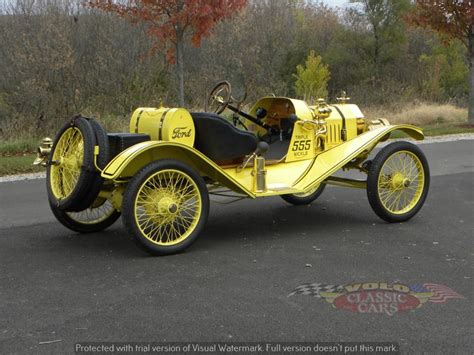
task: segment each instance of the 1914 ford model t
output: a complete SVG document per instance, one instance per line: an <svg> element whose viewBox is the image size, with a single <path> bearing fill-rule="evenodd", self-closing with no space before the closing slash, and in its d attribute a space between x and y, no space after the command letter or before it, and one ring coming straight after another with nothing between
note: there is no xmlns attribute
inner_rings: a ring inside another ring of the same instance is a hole
<svg viewBox="0 0 474 355"><path fill-rule="evenodd" d="M417 146L403 141L394 142L381 149L373 160L368 160L369 154L378 143L389 138L391 132L398 130L418 140L423 139L422 130L410 125L391 125L384 119L367 121L357 106L349 103L346 97L338 98L338 104L330 105L321 100L313 107L303 101L284 97L265 97L257 101L248 113L243 112L232 96L230 83L223 81L211 91L206 104L206 112L192 113L183 108L137 108L130 119L130 133L108 133L94 120L79 116L72 119L61 128L53 142L45 140L35 163L47 166L47 188L51 209L61 223L74 231L83 232L99 231L113 224L122 213L125 226L136 244L151 254L170 254L184 250L194 242L205 225L209 210L209 194L253 198L279 195L287 202L297 205L309 204L320 195L327 184L366 189L370 205L378 216L389 222L407 221L420 210L427 196L429 185L429 168L425 157ZM349 179L333 176L339 169L355 169L368 175L366 180ZM226 109L233 111L234 125L219 115Z"/></svg>

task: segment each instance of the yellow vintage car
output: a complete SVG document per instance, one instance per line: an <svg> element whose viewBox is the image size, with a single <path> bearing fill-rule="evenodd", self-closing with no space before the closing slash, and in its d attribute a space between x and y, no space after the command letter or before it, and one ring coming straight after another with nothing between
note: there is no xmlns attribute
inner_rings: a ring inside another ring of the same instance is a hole
<svg viewBox="0 0 474 355"><path fill-rule="evenodd" d="M387 140L393 131L401 131L418 141L424 138L421 128L410 125L390 125L386 119L367 120L357 106L344 95L333 105L321 99L313 106L297 99L270 96L259 99L247 113L242 110L242 103L233 98L230 84L223 80L212 89L207 99L205 112L190 112L184 108L144 107L136 109L131 116L129 133L107 133L96 120L80 116L74 117L59 130L54 141L45 138L34 163L46 166L49 203L54 214L63 225L77 232L96 232L113 224L121 214L128 233L139 247L156 256L184 251L196 240L207 221L211 196L231 202L246 198L252 199L279 195L287 202L296 205L308 205L320 196L327 184L366 189L369 202L375 213L387 222L403 222L414 216L421 208L427 196L430 180L428 163L422 151L414 144L404 141L396 141L385 146L369 161L369 155L379 142ZM333 175L341 170L353 169L366 174L367 179L357 180ZM219 115L228 109L228 119Z"/></svg>

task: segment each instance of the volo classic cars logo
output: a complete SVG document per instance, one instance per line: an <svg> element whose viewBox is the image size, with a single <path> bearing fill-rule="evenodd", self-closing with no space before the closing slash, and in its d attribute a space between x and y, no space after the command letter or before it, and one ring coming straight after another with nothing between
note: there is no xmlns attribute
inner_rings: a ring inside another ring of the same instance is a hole
<svg viewBox="0 0 474 355"><path fill-rule="evenodd" d="M400 283L395 283L391 284L384 282L369 282L367 283L355 283L344 285L333 285L318 283L311 283L299 285L287 296L300 295L309 295L318 298L323 298L335 308L346 310L356 313L379 313L391 316L399 312L413 310L419 308L428 302L433 303L445 303L450 299L460 299L465 298L446 286L430 283L407 285Z"/></svg>

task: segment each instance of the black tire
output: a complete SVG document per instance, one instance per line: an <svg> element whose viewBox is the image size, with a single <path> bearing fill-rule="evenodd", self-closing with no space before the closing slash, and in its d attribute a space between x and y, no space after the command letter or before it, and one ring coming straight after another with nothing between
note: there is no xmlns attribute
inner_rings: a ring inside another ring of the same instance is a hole
<svg viewBox="0 0 474 355"><path fill-rule="evenodd" d="M393 223L398 222L403 222L408 220L417 214L423 205L427 197L430 183L430 175L428 163L426 157L419 147L411 143L402 141L389 144L380 150L370 165L367 181L367 194L369 202L374 212L385 221ZM406 151L412 154L418 158L423 170L423 176L421 179L423 182L421 193L415 205L403 213L394 213L384 206L379 195L379 177L386 161L393 155L401 151Z"/></svg>
<svg viewBox="0 0 474 355"><path fill-rule="evenodd" d="M316 190L312 193L308 195L303 196L299 196L296 194L291 194L281 195L281 198L287 202L291 204L299 206L300 205L307 205L311 203L317 199L323 192L325 188L326 185L323 183L321 183Z"/></svg>
<svg viewBox="0 0 474 355"><path fill-rule="evenodd" d="M97 158L97 165L100 169L104 169L110 160L110 148L109 141L107 133L103 127L98 122L91 118L86 118L91 126L93 128L96 140L96 145L100 146L99 147L99 154ZM99 194L101 189L103 185L104 179L100 176L100 172L96 170L96 177L92 183L91 183L89 191L83 200L80 206L82 211L87 208L93 204Z"/></svg>
<svg viewBox="0 0 474 355"><path fill-rule="evenodd" d="M50 207L54 215L59 222L64 226L73 231L81 233L90 233L102 231L112 225L121 216L120 211L114 210L104 219L96 223L85 223L78 220L74 218L74 215L79 212L67 212L59 209L51 203Z"/></svg>
<svg viewBox="0 0 474 355"><path fill-rule="evenodd" d="M137 246L146 252L152 255L165 255L178 253L183 251L195 242L204 227L208 217L209 211L209 197L206 185L203 179L198 173L188 166L177 160L160 160L149 164L136 174L128 184L124 193L122 205L122 212L123 222L130 236ZM142 233L135 217L136 212L135 207L135 202L142 186L147 180L160 172L169 169L174 170L186 174L196 186L200 197L201 207L199 216L194 229L190 230L190 234L183 240L173 245L162 245L152 241Z"/></svg>
<svg viewBox="0 0 474 355"><path fill-rule="evenodd" d="M99 147L99 154L97 160L97 164L100 169L104 169L109 162L111 157L110 156L110 148L108 136L106 131L100 123L95 120L91 118L87 118L93 129L95 134L97 144Z"/></svg>
<svg viewBox="0 0 474 355"><path fill-rule="evenodd" d="M97 175L94 165L94 148L96 140L94 131L88 120L77 115L64 125L58 132L54 141L50 156L50 164L53 159L58 143L62 135L69 129L75 127L80 131L83 141L83 158L81 170L76 183L71 192L65 198L58 198L53 192L51 185L51 172L52 166L48 163L47 174L47 192L50 203L59 209L65 211L80 211L87 207L84 202L84 198L88 195L90 187L95 182Z"/></svg>

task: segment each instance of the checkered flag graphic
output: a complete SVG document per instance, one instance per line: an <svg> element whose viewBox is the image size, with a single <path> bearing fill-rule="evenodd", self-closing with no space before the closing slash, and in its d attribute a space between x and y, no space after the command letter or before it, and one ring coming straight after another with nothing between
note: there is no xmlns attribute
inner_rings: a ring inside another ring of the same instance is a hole
<svg viewBox="0 0 474 355"><path fill-rule="evenodd" d="M321 298L320 292L343 292L344 285L331 285L319 283L308 283L297 286L287 297L299 294L305 295L309 295L317 298Z"/></svg>

